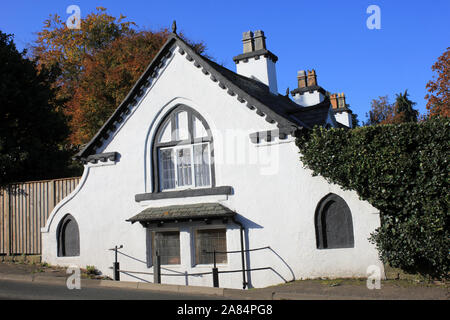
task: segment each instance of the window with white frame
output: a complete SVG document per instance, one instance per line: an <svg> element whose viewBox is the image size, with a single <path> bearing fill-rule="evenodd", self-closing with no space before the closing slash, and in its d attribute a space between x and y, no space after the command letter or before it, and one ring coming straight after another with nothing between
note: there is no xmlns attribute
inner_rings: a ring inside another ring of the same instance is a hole
<svg viewBox="0 0 450 320"><path fill-rule="evenodd" d="M212 157L213 152L212 147L212 139L208 125L202 117L191 108L184 106L179 106L166 117L157 133L153 156L155 161L155 170L154 174L155 180L155 191L175 190L180 189L212 187L214 183L213 178L214 177Z"/></svg>
<svg viewBox="0 0 450 320"><path fill-rule="evenodd" d="M196 264L214 264L214 251L216 251L216 263L227 263L227 257L226 250L227 252L226 237L226 229L198 229L195 233L195 244L196 260Z"/></svg>

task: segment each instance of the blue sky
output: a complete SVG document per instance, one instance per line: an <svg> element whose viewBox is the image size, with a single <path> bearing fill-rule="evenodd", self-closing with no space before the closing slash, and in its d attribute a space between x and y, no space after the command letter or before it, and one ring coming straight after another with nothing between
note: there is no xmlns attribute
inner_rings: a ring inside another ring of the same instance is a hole
<svg viewBox="0 0 450 320"><path fill-rule="evenodd" d="M411 99L417 103L416 107L421 113L425 112L426 83L433 77L431 66L450 44L450 0L411 1L401 0L390 1L370 0L265 1L151 1L131 0L127 1L61 0L35 1L31 0L2 1L0 5L0 31L14 34L17 46L22 49L33 43L36 32L42 29L43 22L51 13L57 13L65 20L69 15L65 12L68 6L74 4L80 6L83 17L99 6L106 7L111 15L123 14L143 28L157 29L167 27L176 19L179 30L194 40L202 40L207 44L208 54L231 70L235 70L232 57L242 52L241 36L244 31L261 29L266 33L268 49L279 57L277 64L278 86L280 93L284 93L287 87L293 89L297 86L296 75L298 70L315 69L318 76L318 83L330 92L346 92L347 102L358 115L360 120L364 120L372 99L386 94L394 101L395 94L408 89ZM367 7L373 4L381 8L381 30L369 30L365 24L370 14L366 14Z"/></svg>

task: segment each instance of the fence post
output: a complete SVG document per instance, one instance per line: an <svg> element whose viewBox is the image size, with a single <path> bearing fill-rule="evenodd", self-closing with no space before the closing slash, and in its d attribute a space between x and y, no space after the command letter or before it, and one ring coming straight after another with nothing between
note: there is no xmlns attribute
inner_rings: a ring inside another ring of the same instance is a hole
<svg viewBox="0 0 450 320"><path fill-rule="evenodd" d="M56 204L56 182L57 181L53 180L48 185L50 189L51 187L51 192L47 192L49 193L49 202L50 202L48 206L48 216L50 213L54 208Z"/></svg>
<svg viewBox="0 0 450 320"><path fill-rule="evenodd" d="M154 283L156 283L160 284L161 282L161 263L160 256L158 251L156 251L154 267L154 273L153 271L154 277Z"/></svg>
<svg viewBox="0 0 450 320"><path fill-rule="evenodd" d="M216 266L216 251L214 248L213 255L214 266L212 270L213 280L213 287L219 288L219 277L218 268Z"/></svg>
<svg viewBox="0 0 450 320"><path fill-rule="evenodd" d="M11 189L10 185L7 186L6 199L5 204L6 202L5 210L7 207L6 220L6 252L8 256L11 256L12 254L11 233L12 233L11 218Z"/></svg>
<svg viewBox="0 0 450 320"><path fill-rule="evenodd" d="M115 281L120 281L120 266L118 260L118 249L124 248L123 247L123 245L117 246L117 244L113 250L115 251L115 261L113 264L113 276Z"/></svg>
<svg viewBox="0 0 450 320"><path fill-rule="evenodd" d="M119 264L117 260L118 260L117 253L118 248L116 244L114 251L115 251L115 262L113 264L113 268L114 280L116 281L120 281L120 274L119 270L120 270Z"/></svg>

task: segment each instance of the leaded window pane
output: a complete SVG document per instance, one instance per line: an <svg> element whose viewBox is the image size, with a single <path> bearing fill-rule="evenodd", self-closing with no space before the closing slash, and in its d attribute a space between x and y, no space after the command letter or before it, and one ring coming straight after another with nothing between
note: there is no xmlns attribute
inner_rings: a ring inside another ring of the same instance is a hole
<svg viewBox="0 0 450 320"><path fill-rule="evenodd" d="M197 230L196 235L196 264L214 264L214 258L213 251L219 252L221 253L216 253L216 263L227 263L227 254L223 252L227 252L226 239L226 229L210 229L206 230Z"/></svg>
<svg viewBox="0 0 450 320"><path fill-rule="evenodd" d="M154 255L159 254L161 261L160 259L162 265L173 264L181 264L180 257L180 242L179 231L168 231L166 232L155 232L154 237L154 251L155 249Z"/></svg>

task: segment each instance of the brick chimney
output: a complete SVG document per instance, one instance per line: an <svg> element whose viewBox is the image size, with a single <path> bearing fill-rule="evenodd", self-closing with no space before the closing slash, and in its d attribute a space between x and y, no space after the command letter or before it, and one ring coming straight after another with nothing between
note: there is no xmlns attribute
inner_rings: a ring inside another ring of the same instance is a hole
<svg viewBox="0 0 450 320"><path fill-rule="evenodd" d="M330 98L336 121L350 128L352 128L352 111L347 107L346 102L345 94L343 93L337 93L339 94L334 94L330 96ZM335 107L336 103L338 105Z"/></svg>
<svg viewBox="0 0 450 320"><path fill-rule="evenodd" d="M254 32L248 31L243 33L243 53L233 58L236 64L237 73L246 77L251 78L266 84L272 93L278 95L276 71L275 63L279 58L266 48L266 38L262 30L258 30Z"/></svg>
<svg viewBox="0 0 450 320"><path fill-rule="evenodd" d="M344 93L340 93L339 95L338 93L338 108L345 108L346 106L345 96Z"/></svg>
<svg viewBox="0 0 450 320"><path fill-rule="evenodd" d="M314 69L312 70L308 70L307 75L307 82L308 86L317 86L317 78L315 70Z"/></svg>
<svg viewBox="0 0 450 320"><path fill-rule="evenodd" d="M299 70L297 74L298 88L294 89L291 93L294 101L299 105L305 107L312 106L320 103L325 100L326 91L322 88L318 86L317 82L317 78L316 71L313 69L305 72L305 70Z"/></svg>
<svg viewBox="0 0 450 320"><path fill-rule="evenodd" d="M298 70L297 80L298 78L298 88L303 88L307 86L307 79L306 72L304 70L300 70L299 72Z"/></svg>
<svg viewBox="0 0 450 320"><path fill-rule="evenodd" d="M334 94L330 95L330 101L333 109L337 109L338 107L338 98L337 94Z"/></svg>

